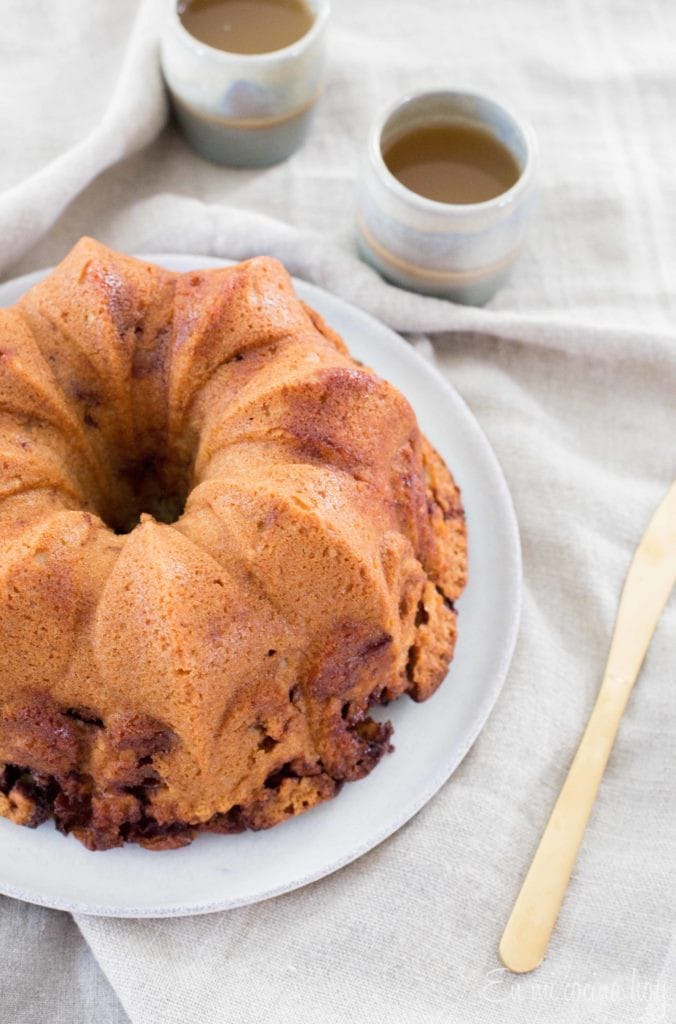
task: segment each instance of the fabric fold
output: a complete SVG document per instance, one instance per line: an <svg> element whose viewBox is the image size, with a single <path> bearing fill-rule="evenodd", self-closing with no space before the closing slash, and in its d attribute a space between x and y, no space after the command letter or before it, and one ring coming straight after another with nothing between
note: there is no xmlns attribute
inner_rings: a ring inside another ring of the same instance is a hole
<svg viewBox="0 0 676 1024"><path fill-rule="evenodd" d="M132 25L127 48L113 90L97 125L82 139L31 175L0 195L0 272L12 260L16 260L50 228L72 199L84 189L106 168L144 146L158 134L166 120L168 108L158 61L158 29L164 8L161 0L144 0ZM62 3L64 17L68 17L68 11Z"/></svg>

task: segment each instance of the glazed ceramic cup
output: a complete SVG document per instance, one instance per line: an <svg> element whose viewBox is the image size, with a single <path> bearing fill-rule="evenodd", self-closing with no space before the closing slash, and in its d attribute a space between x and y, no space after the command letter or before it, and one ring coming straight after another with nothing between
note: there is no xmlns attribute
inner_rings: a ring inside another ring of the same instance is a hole
<svg viewBox="0 0 676 1024"><path fill-rule="evenodd" d="M306 135L315 103L322 88L324 61L324 44L329 12L329 0L306 0L314 16L312 27L300 40L283 49L259 54L236 54L211 47L199 41L185 29L179 17L177 0L169 0L169 9L161 44L162 68L180 128L190 145L201 155L214 162L239 167L267 166L285 159L301 145Z"/></svg>
<svg viewBox="0 0 676 1024"><path fill-rule="evenodd" d="M361 255L390 281L408 289L448 298L461 303L479 305L487 301L502 284L521 247L533 201L537 142L531 127L503 105L483 95L448 90L409 95L391 107L373 124L359 184L357 222L358 242ZM521 172L514 186L494 199L472 204L449 204L422 197L401 184L386 166L382 153L395 138L422 125L463 121L490 130L514 157Z"/></svg>

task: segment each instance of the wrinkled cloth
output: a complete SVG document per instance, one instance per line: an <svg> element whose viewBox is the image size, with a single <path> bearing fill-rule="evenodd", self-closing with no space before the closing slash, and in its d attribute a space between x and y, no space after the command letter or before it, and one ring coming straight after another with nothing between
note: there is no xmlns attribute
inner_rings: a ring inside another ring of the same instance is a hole
<svg viewBox="0 0 676 1024"><path fill-rule="evenodd" d="M676 748L674 727L676 600L666 609L625 715L546 961L536 973L516 979L498 965L496 944L593 702L606 654L620 591L635 545L675 472L676 418L676 7L665 0L454 0L335 0L327 84L308 143L290 161L265 171L235 171L211 166L189 151L170 124L157 63L157 39L168 5L160 0L5 0L0 38L0 273L6 278L57 262L82 233L129 252L183 252L242 258L265 252L281 258L292 272L335 292L406 334L464 396L495 448L514 498L523 544L525 589L519 643L502 695L481 736L454 776L412 821L382 845L332 877L267 903L201 918L167 921L123 921L70 916L0 898L0 1023L213 1024L385 1022L389 1023L654 1024L676 1018ZM356 259L352 215L355 183L370 121L385 104L409 90L445 85L474 87L506 99L533 122L541 146L539 211L525 251L508 284L484 309L469 309L392 288Z"/></svg>

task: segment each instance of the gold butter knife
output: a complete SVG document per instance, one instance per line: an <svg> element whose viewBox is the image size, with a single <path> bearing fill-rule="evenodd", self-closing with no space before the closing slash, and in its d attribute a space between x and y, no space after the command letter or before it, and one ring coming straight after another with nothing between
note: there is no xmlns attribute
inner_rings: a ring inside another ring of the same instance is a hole
<svg viewBox="0 0 676 1024"><path fill-rule="evenodd" d="M619 726L620 721L658 621L676 581L676 485L675 481L654 514L633 558L622 593L607 663L598 697L572 764L516 901L499 946L499 956L504 966L517 974L535 969L542 961L561 906L587 823Z"/></svg>

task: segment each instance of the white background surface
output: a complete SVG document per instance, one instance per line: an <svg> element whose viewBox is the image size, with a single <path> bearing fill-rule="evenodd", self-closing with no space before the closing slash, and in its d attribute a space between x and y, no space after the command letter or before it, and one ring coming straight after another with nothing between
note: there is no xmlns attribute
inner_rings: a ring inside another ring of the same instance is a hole
<svg viewBox="0 0 676 1024"><path fill-rule="evenodd" d="M162 922L117 922L71 917L0 898L0 1019L3 1023L65 1022L342 1024L346 1019L391 1024L656 1024L676 1017L676 746L674 736L676 601L667 609L631 699L546 962L536 974L513 981L501 973L495 953L499 936L596 693L620 589L635 544L674 472L676 425L676 6L667 0L335 0L329 83L309 142L287 165L257 173L223 171L203 163L168 129L140 153L125 156L157 132L164 116L151 54L159 6L144 5L144 22L132 38L136 0L4 0L0 38L0 266L6 276L55 263L83 231L128 251L191 251L237 257L270 250L298 272L417 337L469 404L499 455L516 505L524 545L525 595L519 643L505 689L481 736L452 779L409 825L365 857L328 879L268 903L201 918ZM532 119L542 153L540 215L511 282L485 311L463 311L387 289L352 256L352 198L360 148L376 110L409 88L469 84L503 96ZM122 155L122 161L96 178L96 172Z"/></svg>

